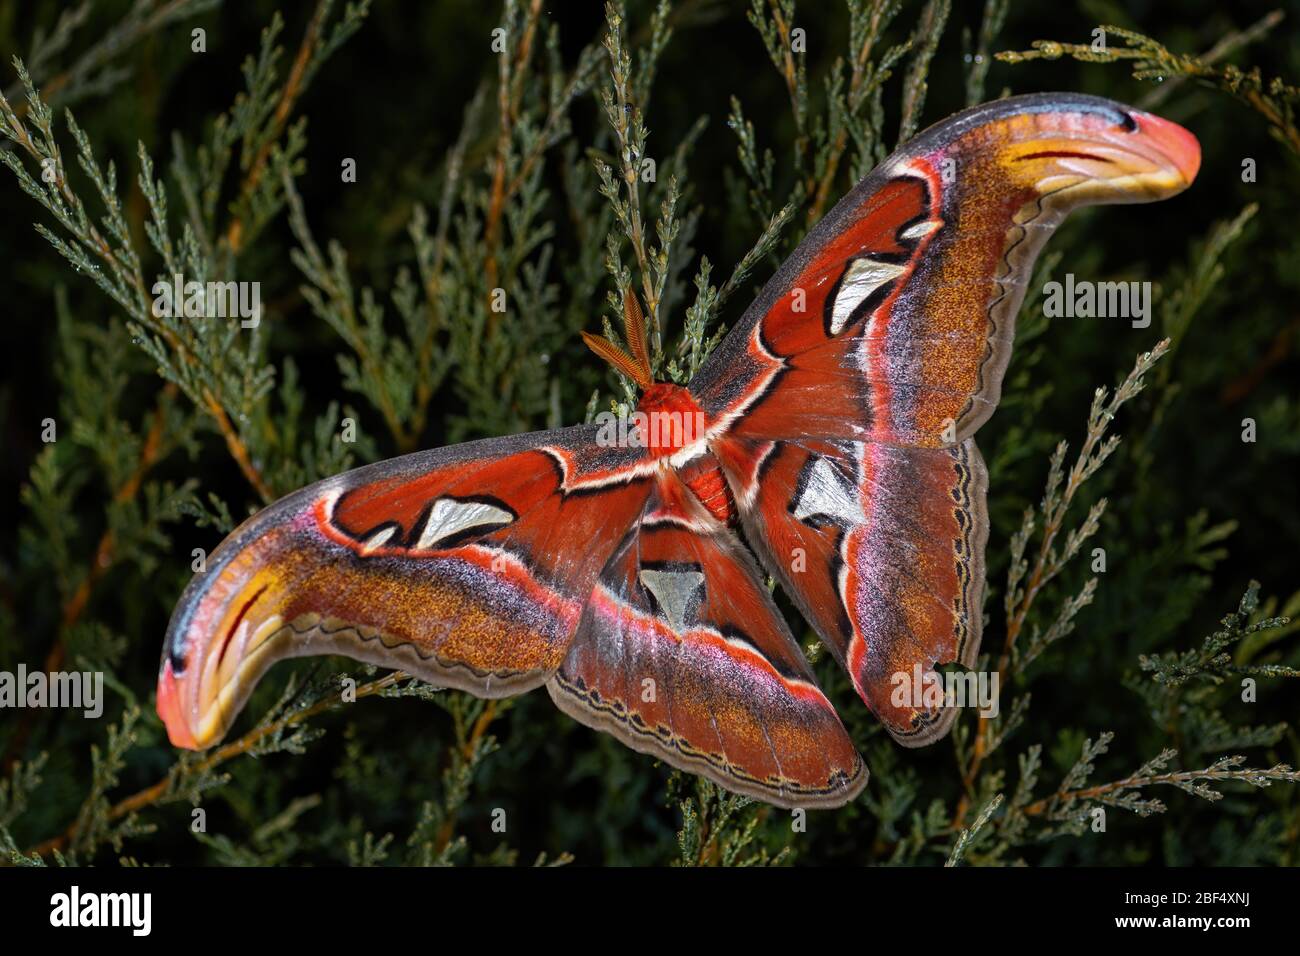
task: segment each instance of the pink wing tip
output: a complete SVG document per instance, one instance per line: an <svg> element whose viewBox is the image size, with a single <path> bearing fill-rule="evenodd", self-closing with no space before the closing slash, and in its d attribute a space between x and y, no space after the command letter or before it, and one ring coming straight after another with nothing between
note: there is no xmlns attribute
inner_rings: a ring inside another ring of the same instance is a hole
<svg viewBox="0 0 1300 956"><path fill-rule="evenodd" d="M1199 170L1201 159L1201 151L1199 143L1195 136L1180 125L1151 114L1134 111L1135 118L1143 134L1151 139L1174 164L1185 181L1189 184L1193 182Z"/></svg>
<svg viewBox="0 0 1300 956"><path fill-rule="evenodd" d="M190 749L199 749L196 741L184 716L177 676L173 672L171 661L167 659L159 676L156 710L167 730L170 741L175 746Z"/></svg>

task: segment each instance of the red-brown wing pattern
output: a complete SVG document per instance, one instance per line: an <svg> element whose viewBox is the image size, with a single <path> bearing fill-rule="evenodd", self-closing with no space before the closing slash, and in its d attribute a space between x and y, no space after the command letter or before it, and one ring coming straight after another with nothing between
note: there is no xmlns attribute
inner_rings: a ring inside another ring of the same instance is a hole
<svg viewBox="0 0 1300 956"><path fill-rule="evenodd" d="M896 178L857 198L850 227L821 237L819 226L790 261L806 260L757 322L743 319L689 386L708 414L729 422L734 433L772 438L805 435L856 440L881 436L878 416L872 414L871 372L860 365L864 319L871 311L892 306L934 237L916 227L938 217L939 189L920 173ZM807 244L822 240L814 254L803 252ZM902 384L923 383L918 374L910 374ZM827 220L836 217L847 198Z"/></svg>
<svg viewBox="0 0 1300 956"><path fill-rule="evenodd" d="M689 386L716 429L728 426L737 434L770 439L813 437L935 447L954 445L974 432L996 406L1014 335L1014 319L1038 251L1069 209L1085 204L1146 201L1174 194L1189 185L1199 163L1199 146L1187 131L1157 118L1099 98L1069 94L1046 94L1004 99L956 115L915 138L848 193L815 228L775 276Z"/></svg>
<svg viewBox="0 0 1300 956"><path fill-rule="evenodd" d="M859 692L898 740L915 746L943 735L953 713L891 704L893 677L913 678L916 663L928 678L934 663L973 662L979 642L986 516L984 470L971 436L995 408L1014 336L1014 320L1038 250L1069 209L1090 203L1147 201L1174 194L1189 185L1199 165L1199 146L1185 130L1152 116L1091 96L1048 94L1011 98L960 113L914 139L851 191L813 230L689 386L709 418L710 448L723 467L755 544L848 670ZM790 571L797 552L808 569Z"/></svg>
<svg viewBox="0 0 1300 956"><path fill-rule="evenodd" d="M752 559L732 534L708 514L672 472L664 472L638 526L625 537L601 573L565 661L547 686L557 705L576 719L612 734L635 749L654 754L674 766L709 777L725 787L781 806L838 806L849 800L866 784L867 770L756 573Z"/></svg>
<svg viewBox="0 0 1300 956"><path fill-rule="evenodd" d="M278 658L337 652L484 696L506 696L542 684L564 711L672 764L781 806L839 806L862 789L867 771L728 523L737 511L762 554L847 670L860 694L901 743L922 744L945 732L952 713L893 699L895 678L954 660L970 664L978 647L985 536L985 472L971 435L994 409L1013 338L1013 321L1036 251L1067 210L1083 203L1143 201L1177 193L1195 176L1200 151L1190 134L1154 117L1087 96L1047 95L1009 99L962 113L919 136L848 194L810 234L686 389L661 383L647 388L642 404L658 414L703 414L704 437L649 449L601 447L594 425L456 446L373 465L315 484L267 508L233 532L186 589L168 627L157 707L178 746L205 747L225 734L258 677Z"/></svg>
<svg viewBox="0 0 1300 956"><path fill-rule="evenodd" d="M276 659L332 652L408 671L431 681L492 698L521 692L542 684L563 660L597 573L642 510L649 488L647 459L641 451L599 448L590 426L419 453L340 475L298 492L251 518L218 549L185 591L169 627L159 685L159 708L175 744L202 747L222 737L257 680Z"/></svg>
<svg viewBox="0 0 1300 956"><path fill-rule="evenodd" d="M772 574L779 579L850 676L855 689L898 742L919 747L945 734L957 712L923 696L924 681L938 661L972 664L979 647L984 571L986 472L973 438L948 449L909 448L881 443L839 443L820 440L773 442L729 437L718 442L718 453L731 484L744 492L741 512L748 532Z"/></svg>

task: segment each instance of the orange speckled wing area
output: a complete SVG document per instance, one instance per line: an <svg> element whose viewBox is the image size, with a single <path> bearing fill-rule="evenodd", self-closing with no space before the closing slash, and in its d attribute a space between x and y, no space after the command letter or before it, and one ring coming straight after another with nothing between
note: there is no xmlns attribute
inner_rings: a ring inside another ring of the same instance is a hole
<svg viewBox="0 0 1300 956"><path fill-rule="evenodd" d="M762 583L751 558L731 532L711 518L670 471L665 473L640 525L622 541L600 575L567 658L547 687L558 706L570 715L678 768L707 776L723 786L783 806L839 806L858 794L868 778L866 768Z"/></svg>
<svg viewBox="0 0 1300 956"><path fill-rule="evenodd" d="M521 692L542 684L563 660L598 571L642 510L649 488L643 452L597 447L592 427L582 427L420 453L340 475L298 492L253 517L227 539L186 589L169 626L159 684L159 710L176 745L203 747L222 737L258 679L278 659L332 652L407 671L435 683L494 698Z"/></svg>
<svg viewBox="0 0 1300 956"><path fill-rule="evenodd" d="M947 449L909 448L880 443L770 442L727 437L716 448L730 481L748 493L749 507L742 509L747 530L772 574L780 580L849 675L855 689L894 738L907 746L920 746L944 735L957 712L909 690L915 686L923 690L936 662L972 664L979 647L984 573L986 471L973 439Z"/></svg>
<svg viewBox="0 0 1300 956"><path fill-rule="evenodd" d="M1007 98L957 114L911 140L861 182L811 232L688 386L709 420L711 451L721 464L752 542L848 671L859 693L898 741L915 746L939 738L951 724L953 711L893 702L894 681L928 676L935 664L972 662L978 652L986 529L984 468L972 436L996 406L1014 338L1014 323L1039 249L1068 212L1082 204L1147 202L1176 194L1191 184L1199 165L1199 145L1183 128L1117 103L1074 93Z"/></svg>

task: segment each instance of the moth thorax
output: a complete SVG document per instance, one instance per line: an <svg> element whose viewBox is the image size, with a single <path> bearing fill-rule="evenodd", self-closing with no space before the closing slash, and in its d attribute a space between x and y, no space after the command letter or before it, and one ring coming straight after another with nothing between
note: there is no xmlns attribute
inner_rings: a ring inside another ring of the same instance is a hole
<svg viewBox="0 0 1300 956"><path fill-rule="evenodd" d="M641 445L662 454L671 454L703 438L705 429L704 413L687 388L669 383L656 383L646 389L638 405L635 422Z"/></svg>

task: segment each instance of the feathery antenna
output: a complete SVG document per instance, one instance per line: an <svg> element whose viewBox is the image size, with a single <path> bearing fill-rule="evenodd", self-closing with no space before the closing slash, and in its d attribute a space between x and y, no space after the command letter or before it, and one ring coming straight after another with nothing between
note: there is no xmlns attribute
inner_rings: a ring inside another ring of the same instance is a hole
<svg viewBox="0 0 1300 956"><path fill-rule="evenodd" d="M634 292L629 288L625 293L623 307L624 336L631 354L616 345L604 337L584 331L580 333L584 342L591 350L644 390L653 385L653 375L648 350L644 317L640 304Z"/></svg>

